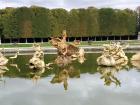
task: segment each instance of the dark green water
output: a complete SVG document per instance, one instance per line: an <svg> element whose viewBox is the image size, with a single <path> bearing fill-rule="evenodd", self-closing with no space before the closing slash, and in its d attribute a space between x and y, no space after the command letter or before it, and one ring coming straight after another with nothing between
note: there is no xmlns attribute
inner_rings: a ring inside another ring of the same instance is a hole
<svg viewBox="0 0 140 105"><path fill-rule="evenodd" d="M18 64L19 69L20 67L20 73L17 68L12 66L8 65L9 70L4 73L0 80L0 105L140 105L140 91L139 93L140 85L140 73L138 68L134 67L129 63L127 67L123 68L119 67L113 68L104 68L98 67L96 63L96 58L101 54L86 54L86 61L82 64L76 61L74 61L66 67L59 67L56 65L54 65L52 70L47 70L43 73L39 72L34 72L29 69L27 64L29 59L33 56L20 56L13 62ZM45 63L51 62L55 60L57 56L55 55L45 55ZM127 54L129 58L133 55L131 54ZM102 75L106 73L104 71L108 72L107 75Z"/></svg>

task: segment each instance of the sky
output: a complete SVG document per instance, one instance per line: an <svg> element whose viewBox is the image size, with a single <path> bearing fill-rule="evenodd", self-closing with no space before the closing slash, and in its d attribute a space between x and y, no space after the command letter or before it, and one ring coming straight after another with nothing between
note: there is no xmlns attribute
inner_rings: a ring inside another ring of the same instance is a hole
<svg viewBox="0 0 140 105"><path fill-rule="evenodd" d="M84 8L91 7L91 6L99 8L108 7L122 9L129 8L134 10L138 6L140 6L140 0L0 0L0 8L11 7L18 7L25 6L29 7L33 5L38 6L40 6L52 9L53 8L64 8L68 10L72 9L73 8Z"/></svg>

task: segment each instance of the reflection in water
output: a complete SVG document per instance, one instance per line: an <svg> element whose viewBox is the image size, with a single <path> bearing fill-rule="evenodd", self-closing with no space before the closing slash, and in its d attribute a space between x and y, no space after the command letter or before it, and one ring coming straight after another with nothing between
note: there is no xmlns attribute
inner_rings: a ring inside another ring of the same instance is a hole
<svg viewBox="0 0 140 105"><path fill-rule="evenodd" d="M62 67L67 66L67 65L72 63L72 59L71 56L66 56L60 55L62 56L58 55L54 62L56 64L58 65L56 66Z"/></svg>
<svg viewBox="0 0 140 105"><path fill-rule="evenodd" d="M63 38L65 39L63 41L63 39L58 40L56 40L60 38L52 38L52 40L50 41L57 49L58 47L58 52L62 52L60 53L58 53L58 55L56 59L51 63L45 64L44 53L40 45L38 44L34 44L33 47L35 51L32 58L29 61L29 68L33 70L35 72L30 74L34 75L32 77L33 81L35 80L36 82L39 78L40 79L41 74L45 72L45 68L50 69L52 69L51 65L54 64L56 64L59 68L60 66L60 69L51 82L52 83L59 83L63 82L63 83L65 90L67 90L68 82L67 84L67 79L69 76L69 68L68 70L70 63L71 65L72 61L77 60L81 63L83 63L85 61L84 54L84 49L80 48L77 47L71 44L72 45L70 45L64 42L66 41L65 36L66 38L66 33ZM74 67L70 67L70 72L73 68ZM60 50L59 48L60 46ZM63 51L64 50L66 51Z"/></svg>
<svg viewBox="0 0 140 105"><path fill-rule="evenodd" d="M71 56L58 55L54 62L57 66L62 67L62 66L66 66L72 63L72 61L78 60L78 62L82 64L83 62L84 64L85 58L83 57L77 57L75 58Z"/></svg>
<svg viewBox="0 0 140 105"><path fill-rule="evenodd" d="M33 83L37 84L38 80L40 79L42 74L45 72L45 68L41 70L31 70L31 72L29 72L29 78L31 78L33 82Z"/></svg>
<svg viewBox="0 0 140 105"><path fill-rule="evenodd" d="M1 50L0 53L0 77L1 77L0 81L4 81L5 83L5 80L3 80L3 74L7 72L5 70L9 71L9 70L6 65L7 65L9 60L6 58L4 54L2 54ZM19 49L13 57L10 57L8 58L12 60L12 63L13 63L13 59L16 59L19 53ZM20 72L20 70L17 65L18 64L9 64L11 65L9 66L13 66L16 67ZM5 48L2 49L3 51L4 49ZM4 52L5 52L6 51L4 51Z"/></svg>
<svg viewBox="0 0 140 105"><path fill-rule="evenodd" d="M8 66L0 66L0 70L5 70L9 71L10 70L6 67Z"/></svg>
<svg viewBox="0 0 140 105"><path fill-rule="evenodd" d="M69 65L68 71L69 77L72 78L80 78L80 69L76 69L71 65L70 67Z"/></svg>
<svg viewBox="0 0 140 105"><path fill-rule="evenodd" d="M8 75L8 71L9 71L13 72L10 70L9 69L7 66L0 66L0 77L1 77L0 81L4 81L5 83L5 80L3 80L3 74L7 73ZM14 67L15 68L20 72L20 69L17 64L9 64L10 67Z"/></svg>
<svg viewBox="0 0 140 105"><path fill-rule="evenodd" d="M12 64L13 62L13 60L17 58L19 53L19 49L17 47L15 55L11 57L8 58L12 60Z"/></svg>
<svg viewBox="0 0 140 105"><path fill-rule="evenodd" d="M76 61L78 60L77 58L75 62L72 59L71 63L68 63L65 65L60 66L55 63L52 70L44 70L46 71L40 70L29 70L29 68L26 64L32 56L19 56L16 60L21 71L20 72L15 69L15 67L11 67L8 63L7 67L9 68L9 71L4 70L1 72L5 71L7 71L1 75L4 75L3 80L1 85L0 83L0 101L1 105L47 105L61 105L59 104L67 105L71 105L71 102L73 102L73 105L93 105L93 101L95 105L105 105L103 104L112 105L120 105L120 103L127 105L139 105L139 100L140 92L139 94L140 84L140 72L137 71L137 69L133 69L129 68L130 71L126 71L122 70L124 68L120 66L115 67L117 68L116 69L109 67L111 68L100 67L98 68L101 73L97 73L97 66L95 62L98 55L94 54L88 54L87 53L86 58L87 59L82 65ZM109 83L114 85L117 80L119 86L119 80L121 80L121 87L117 87L113 85L109 86L105 86L103 85L103 81L105 78L110 79L114 82ZM54 55L47 55L44 59L45 62L52 62L58 56ZM6 82L5 86L1 86L4 82L5 80ZM35 85L33 85L32 80L34 83L38 82L40 82ZM64 89L68 89L65 93L63 90L64 85ZM50 84L49 81L54 82L56 82L51 84ZM104 78L101 80L100 77ZM7 100L9 101L4 101Z"/></svg>
<svg viewBox="0 0 140 105"><path fill-rule="evenodd" d="M52 78L51 83L55 84L56 83L63 83L64 89L67 90L68 86L68 78L80 78L80 70L76 70L72 65L69 66L64 68L60 68L58 72L54 74L56 75Z"/></svg>
<svg viewBox="0 0 140 105"><path fill-rule="evenodd" d="M101 77L99 78L104 79L104 84L108 86L112 85L111 84L111 83L115 83L116 87L117 86L119 85L120 87L121 83L120 80L115 76L119 71L120 70L124 68L128 68L128 66L123 67L121 66L110 67L98 66L97 70L101 75Z"/></svg>
<svg viewBox="0 0 140 105"><path fill-rule="evenodd" d="M68 76L68 71L66 69L62 69L64 70L61 70L56 74L55 75L51 81L51 83L54 83L52 84L57 83L63 83L64 89L67 90L68 84L67 80L69 75Z"/></svg>
<svg viewBox="0 0 140 105"><path fill-rule="evenodd" d="M52 84L57 83L63 83L64 89L67 90L68 86L68 78L72 78L76 77L80 78L80 70L76 70L72 65L72 63L71 65L72 61L76 60L77 58L75 59L70 56L58 55L54 62L59 68L59 69L53 78L52 77L51 83L54 83ZM78 58L78 60L80 59L81 61L81 63L83 63L85 58L83 60L83 58Z"/></svg>
<svg viewBox="0 0 140 105"><path fill-rule="evenodd" d="M0 82L5 82L5 80L3 78L3 74L6 73L6 70L10 70L5 66L0 66Z"/></svg>
<svg viewBox="0 0 140 105"><path fill-rule="evenodd" d="M10 64L10 66L15 67L20 73L20 69L17 64Z"/></svg>
<svg viewBox="0 0 140 105"><path fill-rule="evenodd" d="M34 81L32 82L36 84L38 80L39 80L41 76L45 71L46 65L44 59L44 54L43 50L40 45L40 44L35 43L34 45L33 43L33 47L35 51L32 58L29 60L29 67L31 70L30 74L29 72L29 77ZM49 63L47 67L48 69L49 67Z"/></svg>
<svg viewBox="0 0 140 105"><path fill-rule="evenodd" d="M35 51L32 57L29 61L29 67L31 70L30 74L29 72L29 77L34 81L32 82L36 84L39 79L40 79L42 74L44 73L46 68L49 69L53 69L51 67L52 63L45 64L44 58L44 54L43 49L42 49L40 44L36 43L35 44L34 42L33 47Z"/></svg>

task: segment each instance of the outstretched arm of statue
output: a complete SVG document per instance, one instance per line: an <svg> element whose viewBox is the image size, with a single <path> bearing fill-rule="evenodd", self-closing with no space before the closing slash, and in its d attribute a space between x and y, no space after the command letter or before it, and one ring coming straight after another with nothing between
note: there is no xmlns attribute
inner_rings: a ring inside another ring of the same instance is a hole
<svg viewBox="0 0 140 105"><path fill-rule="evenodd" d="M67 34L66 35L66 30L63 30L63 34L62 39L63 42L66 42Z"/></svg>
<svg viewBox="0 0 140 105"><path fill-rule="evenodd" d="M63 54L64 55L66 55L68 51L67 48L65 48Z"/></svg>

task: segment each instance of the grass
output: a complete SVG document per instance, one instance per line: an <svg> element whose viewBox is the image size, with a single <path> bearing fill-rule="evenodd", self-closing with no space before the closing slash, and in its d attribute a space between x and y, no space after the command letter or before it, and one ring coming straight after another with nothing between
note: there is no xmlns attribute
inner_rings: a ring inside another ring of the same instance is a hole
<svg viewBox="0 0 140 105"><path fill-rule="evenodd" d="M6 44L2 44L1 43L0 48L10 48L23 47L32 47L32 44L34 43L19 43L15 44L13 43L10 43ZM90 42L86 41L81 42L81 45L79 46L102 46L104 44L108 44L111 42L109 41L94 41ZM140 45L140 41L138 40L132 40L128 41L121 41L124 42L129 43L129 45ZM49 42L45 42L40 44L42 45L40 46L45 47L52 47L50 43Z"/></svg>
<svg viewBox="0 0 140 105"><path fill-rule="evenodd" d="M32 47L33 45L33 43L15 43L17 44L11 43L12 44L8 43L6 44L2 44L1 43L0 48L10 48L23 47ZM46 42L45 43L41 43L42 48L43 47L48 47L46 46L50 47L51 46L50 43Z"/></svg>

